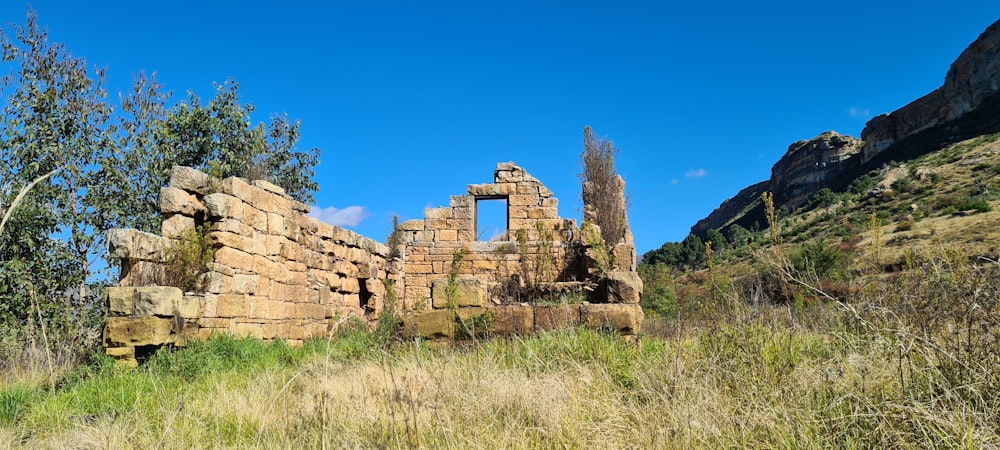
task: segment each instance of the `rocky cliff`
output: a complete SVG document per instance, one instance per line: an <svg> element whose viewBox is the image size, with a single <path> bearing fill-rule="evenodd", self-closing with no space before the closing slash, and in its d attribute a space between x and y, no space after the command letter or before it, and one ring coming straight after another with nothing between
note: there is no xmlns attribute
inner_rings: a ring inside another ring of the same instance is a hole
<svg viewBox="0 0 1000 450"><path fill-rule="evenodd" d="M868 122L861 134L862 140L828 131L812 139L792 143L783 157L773 166L771 178L744 189L691 228L692 233L703 236L709 229L720 229L734 222L746 226L762 219L759 205L755 205L761 192L773 191L777 205L793 209L806 204L810 196L824 187L843 189L852 179L892 159L903 161L942 148L950 143L980 135L1000 131L1000 19L987 28L952 64L941 87L893 112L875 117Z"/></svg>
<svg viewBox="0 0 1000 450"><path fill-rule="evenodd" d="M864 142L863 161L867 162L894 144L927 129L954 121L986 104L995 102L1000 86L1000 22L999 20L989 27L960 55L947 72L943 86L891 113L878 116L868 122L861 135Z"/></svg>

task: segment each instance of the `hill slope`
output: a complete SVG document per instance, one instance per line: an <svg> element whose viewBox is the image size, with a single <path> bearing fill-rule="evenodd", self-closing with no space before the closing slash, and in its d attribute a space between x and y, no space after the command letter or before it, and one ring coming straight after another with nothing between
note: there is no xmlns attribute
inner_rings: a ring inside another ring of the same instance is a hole
<svg viewBox="0 0 1000 450"><path fill-rule="evenodd" d="M748 228L765 223L762 209L757 201L763 192L773 192L777 207L792 210L806 205L810 197L825 187L844 192L859 177L892 161L908 161L946 148L954 143L1000 131L1000 19L984 31L952 64L941 87L892 113L878 116L870 120L861 134L864 141L832 132L825 132L812 139L791 144L785 155L773 166L771 178L742 190L692 227L691 233L703 237L712 229L720 230L733 224Z"/></svg>

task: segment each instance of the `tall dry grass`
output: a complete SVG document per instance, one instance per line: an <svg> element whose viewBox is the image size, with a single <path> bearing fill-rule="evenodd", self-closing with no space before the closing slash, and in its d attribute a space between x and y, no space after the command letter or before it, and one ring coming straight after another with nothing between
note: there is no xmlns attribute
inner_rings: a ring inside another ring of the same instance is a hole
<svg viewBox="0 0 1000 450"><path fill-rule="evenodd" d="M121 368L103 359L65 374L54 390L38 376L6 377L0 384L0 448L634 448L988 448L1000 446L1000 342L997 337L1000 264L947 251L926 258L911 257L907 272L858 278L834 300L808 302L805 306L738 302L759 284L733 284L719 292L726 300L705 317L648 322L647 333L637 344L591 330L578 329L454 348L434 348L419 342L388 345L373 336L357 333L297 348L221 337L174 352L160 352L138 371Z"/></svg>

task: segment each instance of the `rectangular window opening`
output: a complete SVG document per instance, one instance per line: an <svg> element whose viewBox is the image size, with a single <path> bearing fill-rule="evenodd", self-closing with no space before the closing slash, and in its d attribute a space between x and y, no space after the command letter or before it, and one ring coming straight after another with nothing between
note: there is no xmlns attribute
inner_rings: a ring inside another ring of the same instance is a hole
<svg viewBox="0 0 1000 450"><path fill-rule="evenodd" d="M502 241L511 239L506 235L509 228L508 201L507 197L499 197L497 198L476 198L476 235L478 241Z"/></svg>

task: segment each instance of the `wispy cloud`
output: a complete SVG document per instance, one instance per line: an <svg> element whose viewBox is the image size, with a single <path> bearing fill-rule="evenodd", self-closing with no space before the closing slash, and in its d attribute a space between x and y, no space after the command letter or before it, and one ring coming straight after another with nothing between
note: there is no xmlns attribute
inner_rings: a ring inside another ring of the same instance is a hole
<svg viewBox="0 0 1000 450"><path fill-rule="evenodd" d="M347 226L351 227L356 226L362 221L371 215L363 206L351 206L341 209L331 206L323 208L317 207L313 207L308 215L333 226Z"/></svg>
<svg viewBox="0 0 1000 450"><path fill-rule="evenodd" d="M706 170L702 168L698 168L700 169L692 169L685 173L685 177L688 178L699 178L704 177L708 174Z"/></svg>
<svg viewBox="0 0 1000 450"><path fill-rule="evenodd" d="M857 106L853 106L847 109L848 115L852 118L860 118L867 119L871 117L871 113L869 109L865 108L861 108Z"/></svg>
<svg viewBox="0 0 1000 450"><path fill-rule="evenodd" d="M679 180L675 178L671 180L671 184L674 185L675 185L679 184Z"/></svg>

